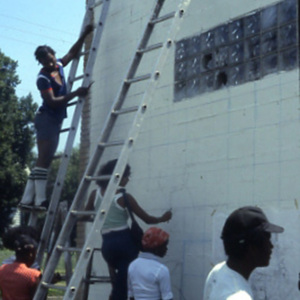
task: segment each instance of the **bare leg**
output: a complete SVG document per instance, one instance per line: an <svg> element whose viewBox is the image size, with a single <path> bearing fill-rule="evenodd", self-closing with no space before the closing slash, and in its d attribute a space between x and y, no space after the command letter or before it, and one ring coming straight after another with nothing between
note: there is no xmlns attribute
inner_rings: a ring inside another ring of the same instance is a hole
<svg viewBox="0 0 300 300"><path fill-rule="evenodd" d="M37 167L48 169L50 166L54 155L58 145L58 139L56 140L39 140L37 141L38 151L38 158L36 164Z"/></svg>

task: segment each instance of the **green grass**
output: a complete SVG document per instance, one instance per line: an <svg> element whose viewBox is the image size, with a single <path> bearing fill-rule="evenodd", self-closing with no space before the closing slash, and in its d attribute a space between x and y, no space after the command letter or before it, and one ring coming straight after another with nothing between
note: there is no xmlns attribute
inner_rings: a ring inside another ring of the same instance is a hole
<svg viewBox="0 0 300 300"><path fill-rule="evenodd" d="M14 252L6 249L1 249L0 252L0 264L1 262L1 265L3 260L8 258L14 254Z"/></svg>

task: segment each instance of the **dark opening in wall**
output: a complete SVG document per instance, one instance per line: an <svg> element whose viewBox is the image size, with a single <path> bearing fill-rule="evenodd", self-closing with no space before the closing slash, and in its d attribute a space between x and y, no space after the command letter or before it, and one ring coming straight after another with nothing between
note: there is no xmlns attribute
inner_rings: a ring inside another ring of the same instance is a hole
<svg viewBox="0 0 300 300"><path fill-rule="evenodd" d="M228 82L227 75L224 71L220 71L222 72L218 73L216 81L216 89L222 88L223 87L227 85L227 80Z"/></svg>
<svg viewBox="0 0 300 300"><path fill-rule="evenodd" d="M174 101L180 101L184 98L190 98L206 92L211 92L220 88L233 86L260 79L271 73L291 70L299 67L299 5L297 0L285 0L273 5L257 10L237 19L218 26L198 35L180 40L176 43L174 83Z"/></svg>

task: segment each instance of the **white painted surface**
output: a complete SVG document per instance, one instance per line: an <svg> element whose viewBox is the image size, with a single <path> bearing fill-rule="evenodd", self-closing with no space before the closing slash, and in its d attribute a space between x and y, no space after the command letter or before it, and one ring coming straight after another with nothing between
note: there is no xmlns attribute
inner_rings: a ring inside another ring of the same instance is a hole
<svg viewBox="0 0 300 300"><path fill-rule="evenodd" d="M259 205L271 220L283 225L286 229L285 233L275 238L275 247L270 267L254 272L252 279L257 299L296 299L300 296L296 286L300 269L299 258L299 212L298 205L300 190L299 180L300 172L299 75L299 70L274 74L257 81L174 103L173 98L174 58L173 53L168 59L167 67L163 70L160 85L149 108L138 140L129 161L132 168L132 174L128 189L149 213L159 215L168 208L173 209L173 218L170 223L161 225L171 236L168 254L164 260L170 269L175 299L201 300L206 276L212 266L222 258L223 249L219 236L220 230L227 215L238 207L246 205ZM94 150L100 130L126 71L154 1L127 0L129 1L113 1L105 31L98 61L94 73L95 83L92 87L92 106L91 139ZM267 5L276 2L267 0L253 1L233 1L215 0L207 2L202 0L192 2L178 38L188 37ZM125 135L130 118L124 117L114 132L114 137ZM131 89L128 101L140 96L146 85L142 84ZM114 158L118 153L112 149L107 159ZM167 1L169 9L178 1ZM144 67L152 66L153 62L149 58ZM164 30L160 30L154 37L159 37ZM99 296L102 292L98 291L94 294Z"/></svg>

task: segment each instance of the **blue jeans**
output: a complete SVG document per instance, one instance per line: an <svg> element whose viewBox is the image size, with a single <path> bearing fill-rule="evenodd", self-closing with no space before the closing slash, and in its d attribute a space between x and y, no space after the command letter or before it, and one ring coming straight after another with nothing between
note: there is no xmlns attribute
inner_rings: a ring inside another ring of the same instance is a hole
<svg viewBox="0 0 300 300"><path fill-rule="evenodd" d="M107 264L115 270L115 278L112 278L113 282L112 287L112 300L127 300L127 273L129 264L138 256L139 249L132 239L131 234L129 229L122 230L108 233L102 235L103 239L102 248L102 254Z"/></svg>

